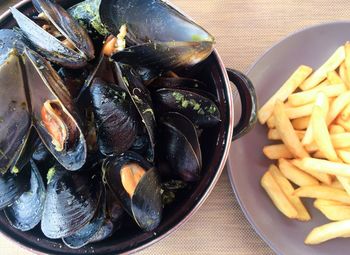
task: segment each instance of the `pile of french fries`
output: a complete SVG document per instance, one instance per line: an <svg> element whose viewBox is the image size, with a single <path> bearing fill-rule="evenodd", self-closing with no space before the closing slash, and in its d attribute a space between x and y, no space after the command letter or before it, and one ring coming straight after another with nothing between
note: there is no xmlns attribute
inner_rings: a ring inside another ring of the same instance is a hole
<svg viewBox="0 0 350 255"><path fill-rule="evenodd" d="M311 217L301 198L315 198L313 206L332 222L313 229L305 239L305 244L318 244L334 238L345 237L350 237L350 42L338 48L330 58L320 67L315 71L310 67L304 65L300 66L282 86L258 112L258 117L261 124L268 124L268 139L275 142L263 148L263 152L270 160L277 160L276 164L272 164L261 180L261 184L278 210L288 218L303 221L309 221Z"/></svg>

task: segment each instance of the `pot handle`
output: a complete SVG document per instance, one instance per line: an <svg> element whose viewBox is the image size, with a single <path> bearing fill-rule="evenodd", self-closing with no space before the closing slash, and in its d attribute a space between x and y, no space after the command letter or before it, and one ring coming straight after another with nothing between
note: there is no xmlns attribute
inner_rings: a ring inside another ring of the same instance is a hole
<svg viewBox="0 0 350 255"><path fill-rule="evenodd" d="M241 137L250 131L254 126L257 120L257 99L254 86L247 76L242 73L238 71L233 69L227 68L228 77L231 82L235 85L239 94L242 106L242 110L239 122L234 128L233 141ZM236 89L232 88L234 92Z"/></svg>

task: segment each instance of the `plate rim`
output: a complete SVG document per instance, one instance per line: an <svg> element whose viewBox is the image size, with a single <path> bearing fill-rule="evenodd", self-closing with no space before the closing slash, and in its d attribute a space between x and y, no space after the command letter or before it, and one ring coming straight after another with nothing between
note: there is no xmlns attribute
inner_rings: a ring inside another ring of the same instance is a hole
<svg viewBox="0 0 350 255"><path fill-rule="evenodd" d="M231 187L234 191L234 195L245 217L248 221L252 228L258 235L276 254L283 255L283 254L275 245L271 240L269 240L261 228L257 225L255 221L241 199L238 194L239 193L236 187L235 182L238 180L235 180L232 173L234 168L232 164L232 149L227 160L227 173ZM327 22L323 22L316 24L307 26L289 33L285 36L278 40L270 46L260 55L257 58L247 69L245 72L249 79L249 75L262 60L276 47L282 43L301 33L320 27L332 25L345 24L350 24L350 20L339 20L335 21ZM233 142L231 148L234 148L236 142ZM261 125L258 122L257 125Z"/></svg>

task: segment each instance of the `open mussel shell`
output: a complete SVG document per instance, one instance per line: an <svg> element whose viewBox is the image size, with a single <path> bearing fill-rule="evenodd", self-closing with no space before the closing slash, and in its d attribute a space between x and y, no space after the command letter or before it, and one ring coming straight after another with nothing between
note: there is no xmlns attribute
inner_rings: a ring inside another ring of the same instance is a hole
<svg viewBox="0 0 350 255"><path fill-rule="evenodd" d="M171 112L163 116L161 129L162 133L161 142L162 140L162 154L174 173L179 176L185 181L196 181L200 178L200 174L202 166L202 161L201 150L196 129L190 120L180 113Z"/></svg>
<svg viewBox="0 0 350 255"><path fill-rule="evenodd" d="M106 217L106 197L104 189L101 190L103 190L99 204L99 208L97 209L96 214L92 220L80 229L73 234L69 236L62 238L63 242L69 247L73 249L78 249L84 246L90 242L92 241L90 241L97 233L102 227L105 221Z"/></svg>
<svg viewBox="0 0 350 255"><path fill-rule="evenodd" d="M38 169L32 160L26 167L30 169L24 169L21 171L27 171L31 172L30 182L30 186L29 190L23 193L11 206L7 207L4 211L7 218L10 223L13 227L22 231L27 231L32 229L40 222L42 215L46 193L44 184L42 178Z"/></svg>
<svg viewBox="0 0 350 255"><path fill-rule="evenodd" d="M68 170L79 170L85 163L87 155L87 148L84 136L82 123L81 119L70 94L64 85L60 77L47 61L39 55L30 49L26 49L25 53L24 62L27 74L28 84L31 98L32 112L34 119L34 125L43 142L58 162Z"/></svg>
<svg viewBox="0 0 350 255"><path fill-rule="evenodd" d="M214 101L196 92L188 90L180 89L176 89L162 88L164 89L159 89L154 92L154 99L160 111L171 111L178 112L184 115L192 121L196 125L203 127L213 126L218 124L221 120L220 116L220 112L217 106Z"/></svg>
<svg viewBox="0 0 350 255"><path fill-rule="evenodd" d="M16 167L13 171L9 171L3 175L0 175L0 210L14 203L23 193L24 192L28 190L29 186L29 182L31 174L29 169L26 166L25 168L20 170ZM14 173L12 172L16 172L19 171L19 173Z"/></svg>
<svg viewBox="0 0 350 255"><path fill-rule="evenodd" d="M23 70L19 54L21 53L21 49L16 46L20 44L20 38L18 34L11 30L0 30L0 39L1 43L0 52L0 133L0 173L5 173L10 167L15 165L24 148L30 132L31 120L30 111L30 107L27 103L27 92L25 86L25 74Z"/></svg>
<svg viewBox="0 0 350 255"><path fill-rule="evenodd" d="M128 93L117 85L104 83L103 79L95 78L90 88L90 92L97 126L98 141L101 152L106 155L119 154L128 150L134 142L138 131L138 123L139 121L136 110Z"/></svg>
<svg viewBox="0 0 350 255"><path fill-rule="evenodd" d="M150 231L156 228L160 223L162 216L162 204L160 182L156 169L151 167L151 165L138 154L132 152L128 152L116 157L106 159L103 165L103 170L105 173L105 178L110 189L118 198L124 208L140 227L142 229L146 231ZM123 167L128 164L132 164L133 162L141 167L146 171L137 184L132 196L127 192L122 182L121 172Z"/></svg>
<svg viewBox="0 0 350 255"><path fill-rule="evenodd" d="M119 85L127 91L133 102L141 118L145 128L149 140L148 144L147 159L151 162L153 162L154 158L155 136L156 122L153 107L152 100L149 92L142 83L141 79L131 66L115 63L115 69L117 76Z"/></svg>
<svg viewBox="0 0 350 255"><path fill-rule="evenodd" d="M74 234L92 220L99 205L102 190L99 176L92 173L68 172L58 164L52 169L50 169L48 176L48 181L47 192L41 224L41 229L45 236L55 239L70 236Z"/></svg>
<svg viewBox="0 0 350 255"><path fill-rule="evenodd" d="M41 7L36 11L43 12L50 21L59 31L64 37L72 43L75 47L87 60L91 60L95 57L94 46L87 32L64 8L59 5L54 3L50 0L32 0L33 3L35 3L34 6L39 6Z"/></svg>
<svg viewBox="0 0 350 255"><path fill-rule="evenodd" d="M66 46L60 41L42 28L29 18L14 8L10 8L13 15L19 26L26 37L30 42L32 46L46 58L51 61L60 65L70 68L80 68L86 65L87 61L86 56ZM62 17L62 21L67 19Z"/></svg>

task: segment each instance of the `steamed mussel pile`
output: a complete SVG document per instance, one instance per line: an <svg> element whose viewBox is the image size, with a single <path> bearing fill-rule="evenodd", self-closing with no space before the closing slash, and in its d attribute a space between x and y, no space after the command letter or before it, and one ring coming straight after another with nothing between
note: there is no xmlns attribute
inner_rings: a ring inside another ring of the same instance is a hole
<svg viewBox="0 0 350 255"><path fill-rule="evenodd" d="M214 40L204 29L163 1L158 0L88 0L81 2L67 10L50 0L32 0L37 13L29 17L14 8L10 9L19 27L0 30L0 206L12 227L25 231L31 230L39 224L44 235L54 239L62 238L64 243L71 248L79 248L89 243L104 240L117 232L129 218L144 231L154 231L161 221L163 209L175 199L175 192L201 179L202 151L199 139L204 130L217 126L220 122L220 113L214 97L203 82L189 78L180 77L176 71L195 65L204 60L211 54Z"/></svg>

